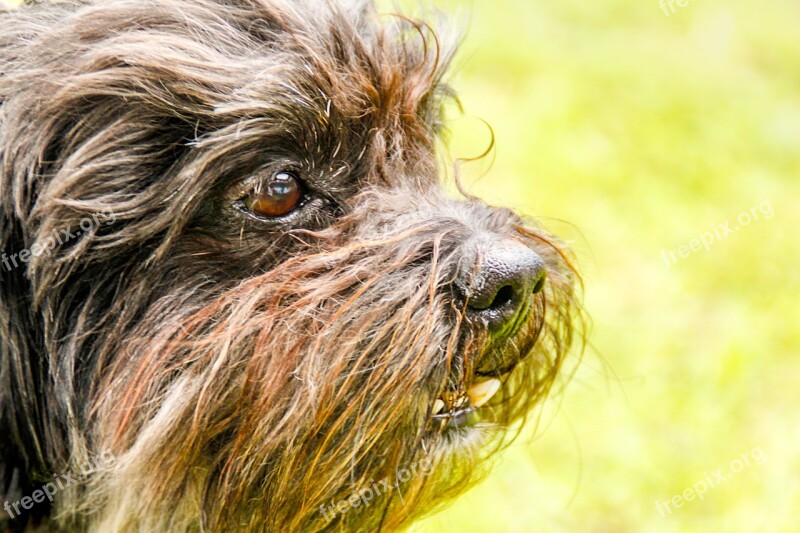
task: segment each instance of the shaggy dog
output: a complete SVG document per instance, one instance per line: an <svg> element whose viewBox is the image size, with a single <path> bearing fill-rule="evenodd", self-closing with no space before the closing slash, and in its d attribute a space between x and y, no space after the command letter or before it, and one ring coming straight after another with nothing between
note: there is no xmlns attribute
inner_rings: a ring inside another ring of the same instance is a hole
<svg viewBox="0 0 800 533"><path fill-rule="evenodd" d="M0 527L87 531L366 531L398 529L463 490L480 475L479 462L508 442L518 421L549 392L580 320L573 269L563 245L532 222L463 194L445 194L435 154L445 102L453 96L442 78L453 49L428 25L398 15L380 16L368 1L278 0L53 0L0 12L0 494L5 501Z"/></svg>

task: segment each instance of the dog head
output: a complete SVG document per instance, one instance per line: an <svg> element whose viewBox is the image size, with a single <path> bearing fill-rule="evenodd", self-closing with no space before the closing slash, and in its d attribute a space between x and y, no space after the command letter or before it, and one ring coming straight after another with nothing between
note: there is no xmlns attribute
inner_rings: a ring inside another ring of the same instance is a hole
<svg viewBox="0 0 800 533"><path fill-rule="evenodd" d="M570 345L578 313L574 270L560 241L511 211L444 193L435 150L445 101L453 95L442 78L452 51L428 25L402 17L378 15L370 4L271 0L113 0L33 5L4 15L0 35L0 138L2 142L2 237L6 254L2 275L4 422L12 430L16 465L29 479L101 450L111 450L118 461L59 502L66 519L104 529L315 530L397 528L472 483L481 460L507 442L508 430L548 393Z"/></svg>

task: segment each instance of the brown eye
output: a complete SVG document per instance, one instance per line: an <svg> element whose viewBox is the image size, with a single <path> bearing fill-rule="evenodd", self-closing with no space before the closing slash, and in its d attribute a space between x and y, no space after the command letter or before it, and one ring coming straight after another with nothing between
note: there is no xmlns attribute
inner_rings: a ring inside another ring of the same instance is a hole
<svg viewBox="0 0 800 533"><path fill-rule="evenodd" d="M256 191L245 200L246 207L255 215L267 218L275 218L287 215L299 207L303 198L302 186L298 177L290 172L282 171L275 174Z"/></svg>

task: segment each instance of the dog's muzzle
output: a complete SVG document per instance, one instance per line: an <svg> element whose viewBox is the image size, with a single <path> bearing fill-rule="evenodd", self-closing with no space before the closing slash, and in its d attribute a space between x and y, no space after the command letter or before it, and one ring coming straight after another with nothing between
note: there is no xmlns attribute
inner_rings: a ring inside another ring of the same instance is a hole
<svg viewBox="0 0 800 533"><path fill-rule="evenodd" d="M507 238L499 240L484 236L468 244L468 253L462 259L455 285L466 307L466 318L473 323L479 322L487 328L496 343L514 338L531 317L534 295L542 291L545 283L546 273L544 262L538 254L521 242ZM477 375L501 375L509 372L518 361L514 359L505 361L492 360L490 368L484 360L476 369Z"/></svg>
<svg viewBox="0 0 800 533"><path fill-rule="evenodd" d="M510 239L499 239L487 236L477 238L465 244L468 250L461 262L455 285L465 310L466 319L473 323L481 323L488 331L495 344L513 342L524 326L533 318L534 297L544 289L546 274L544 262L540 256L521 242ZM433 404L432 416L437 425L452 428L470 426L480 421L479 409L488 402L502 386L502 377L512 371L533 346L535 336L519 340L527 345L515 353L508 351L506 356L498 360L496 354L479 362L474 370L475 377L470 387L460 392L447 392Z"/></svg>

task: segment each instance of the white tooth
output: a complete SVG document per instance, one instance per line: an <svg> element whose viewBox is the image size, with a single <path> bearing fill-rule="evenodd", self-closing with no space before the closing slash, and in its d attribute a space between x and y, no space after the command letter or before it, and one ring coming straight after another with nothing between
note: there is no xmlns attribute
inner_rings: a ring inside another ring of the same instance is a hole
<svg viewBox="0 0 800 533"><path fill-rule="evenodd" d="M440 399L437 399L434 403L432 411L433 416L434 415L438 414L444 409L445 405L444 401Z"/></svg>
<svg viewBox="0 0 800 533"><path fill-rule="evenodd" d="M479 407L487 403L495 394L499 389L502 383L497 379L491 379L475 384L470 388L468 392L471 402L474 407Z"/></svg>

